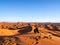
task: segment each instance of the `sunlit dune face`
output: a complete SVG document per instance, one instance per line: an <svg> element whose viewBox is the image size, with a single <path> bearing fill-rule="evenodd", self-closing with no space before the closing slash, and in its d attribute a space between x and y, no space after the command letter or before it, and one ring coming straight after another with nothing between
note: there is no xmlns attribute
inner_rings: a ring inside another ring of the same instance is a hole
<svg viewBox="0 0 60 45"><path fill-rule="evenodd" d="M60 26L58 26L57 27L60 31Z"/></svg>
<svg viewBox="0 0 60 45"><path fill-rule="evenodd" d="M46 25L51 29L53 29L53 26L49 25Z"/></svg>
<svg viewBox="0 0 60 45"><path fill-rule="evenodd" d="M7 36L14 35L18 34L18 30L12 30L4 29L0 29L0 36Z"/></svg>

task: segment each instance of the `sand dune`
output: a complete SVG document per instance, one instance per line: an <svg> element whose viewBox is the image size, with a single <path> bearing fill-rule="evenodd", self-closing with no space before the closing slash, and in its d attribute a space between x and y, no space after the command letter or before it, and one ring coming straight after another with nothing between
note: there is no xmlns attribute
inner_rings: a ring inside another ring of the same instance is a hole
<svg viewBox="0 0 60 45"><path fill-rule="evenodd" d="M56 23L11 23L3 22L5 23L0 23L0 45L60 45L60 28L59 30L60 24Z"/></svg>
<svg viewBox="0 0 60 45"><path fill-rule="evenodd" d="M12 30L4 29L0 29L0 36L7 36L14 35L18 34L18 30Z"/></svg>

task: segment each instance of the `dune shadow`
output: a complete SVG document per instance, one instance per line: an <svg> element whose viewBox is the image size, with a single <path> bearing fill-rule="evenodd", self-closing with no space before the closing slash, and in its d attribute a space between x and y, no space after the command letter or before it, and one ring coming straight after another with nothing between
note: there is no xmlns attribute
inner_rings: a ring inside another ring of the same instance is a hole
<svg viewBox="0 0 60 45"><path fill-rule="evenodd" d="M27 27L22 27L21 30L17 31L21 34L25 34L31 31L32 31L32 27L30 26L25 26Z"/></svg>
<svg viewBox="0 0 60 45"><path fill-rule="evenodd" d="M60 37L60 35L59 34L55 34L50 32L47 32L55 36Z"/></svg>

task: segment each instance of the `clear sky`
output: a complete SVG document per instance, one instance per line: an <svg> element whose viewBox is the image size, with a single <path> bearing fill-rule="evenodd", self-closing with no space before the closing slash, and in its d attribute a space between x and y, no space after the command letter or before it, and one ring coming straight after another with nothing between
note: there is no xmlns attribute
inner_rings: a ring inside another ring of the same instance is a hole
<svg viewBox="0 0 60 45"><path fill-rule="evenodd" d="M0 22L60 22L60 0L0 0Z"/></svg>

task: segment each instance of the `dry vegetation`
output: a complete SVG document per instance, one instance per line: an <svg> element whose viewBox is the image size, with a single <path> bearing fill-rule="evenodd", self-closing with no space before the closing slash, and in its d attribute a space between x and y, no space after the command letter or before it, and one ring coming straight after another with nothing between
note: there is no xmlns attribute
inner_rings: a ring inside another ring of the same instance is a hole
<svg viewBox="0 0 60 45"><path fill-rule="evenodd" d="M0 45L60 45L60 23L21 23L17 22L19 23L13 23L3 22L1 23L0 24Z"/></svg>

